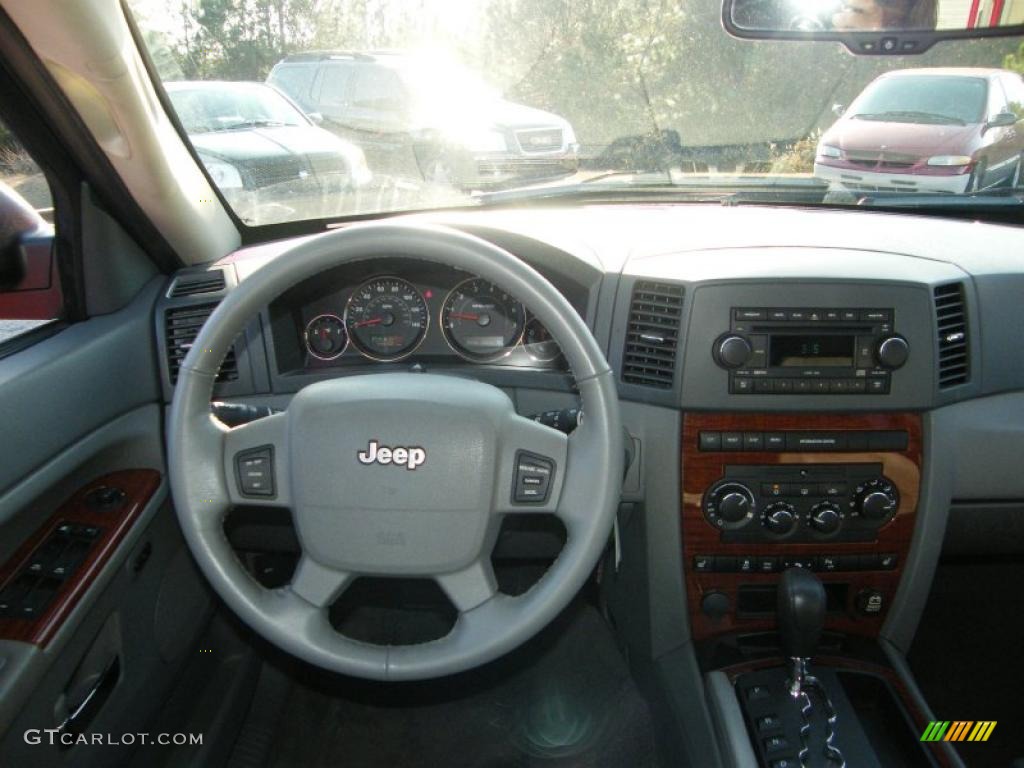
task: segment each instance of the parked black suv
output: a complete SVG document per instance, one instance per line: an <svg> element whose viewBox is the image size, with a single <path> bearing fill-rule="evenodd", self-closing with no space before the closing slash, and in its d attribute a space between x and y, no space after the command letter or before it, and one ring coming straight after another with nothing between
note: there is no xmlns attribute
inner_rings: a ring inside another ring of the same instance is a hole
<svg viewBox="0 0 1024 768"><path fill-rule="evenodd" d="M507 182L556 177L574 172L578 165L576 136L568 121L557 115L508 101L473 73L449 62L401 53L314 52L287 56L272 69L267 82L287 94L325 127L361 145L375 173L415 174L428 181L449 184L466 189L498 186Z"/></svg>

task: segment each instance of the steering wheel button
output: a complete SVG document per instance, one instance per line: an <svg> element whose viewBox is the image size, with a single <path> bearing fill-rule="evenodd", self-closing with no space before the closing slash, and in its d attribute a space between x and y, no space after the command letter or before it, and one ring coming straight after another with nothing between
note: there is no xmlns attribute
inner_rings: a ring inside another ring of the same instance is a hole
<svg viewBox="0 0 1024 768"><path fill-rule="evenodd" d="M549 459L521 451L516 454L516 467L513 494L513 500L518 503L544 503L548 497L554 470L554 463Z"/></svg>
<svg viewBox="0 0 1024 768"><path fill-rule="evenodd" d="M274 482L273 451L272 446L264 446L236 454L235 460L237 480L240 493L244 496L275 496Z"/></svg>

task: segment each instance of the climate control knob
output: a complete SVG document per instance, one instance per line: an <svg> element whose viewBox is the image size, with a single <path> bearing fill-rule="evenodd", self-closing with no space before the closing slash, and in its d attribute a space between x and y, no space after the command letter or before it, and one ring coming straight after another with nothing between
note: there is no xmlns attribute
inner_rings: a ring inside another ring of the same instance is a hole
<svg viewBox="0 0 1024 768"><path fill-rule="evenodd" d="M808 522L811 528L819 533L826 534L832 534L839 530L842 522L842 514L839 507L835 504L831 502L822 502L811 508Z"/></svg>
<svg viewBox="0 0 1024 768"><path fill-rule="evenodd" d="M770 533L781 536L790 533L796 525L796 515L795 508L790 504L786 502L776 502L769 505L765 510L763 521L763 525Z"/></svg>
<svg viewBox="0 0 1024 768"><path fill-rule="evenodd" d="M727 492L722 496L718 506L718 513L726 522L735 523L744 519L750 512L753 505L753 501L749 494L737 490Z"/></svg>
<svg viewBox="0 0 1024 768"><path fill-rule="evenodd" d="M882 520L894 514L898 506L898 494L896 490L888 480L880 478L861 485L855 490L854 505L855 510L864 518L871 520Z"/></svg>
<svg viewBox="0 0 1024 768"><path fill-rule="evenodd" d="M715 356L718 363L722 366L728 368L739 368L749 361L753 353L752 345L745 337L737 335L726 335L716 343Z"/></svg>
<svg viewBox="0 0 1024 768"><path fill-rule="evenodd" d="M754 515L756 503L753 493L746 485L738 482L724 482L711 489L707 494L705 499L704 510L709 521L717 527L724 529L734 529L739 528L746 524Z"/></svg>

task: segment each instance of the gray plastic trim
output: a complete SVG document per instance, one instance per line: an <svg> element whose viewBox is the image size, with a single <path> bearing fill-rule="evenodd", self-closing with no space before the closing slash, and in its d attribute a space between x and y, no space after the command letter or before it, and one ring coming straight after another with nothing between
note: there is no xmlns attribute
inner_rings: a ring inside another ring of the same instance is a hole
<svg viewBox="0 0 1024 768"><path fill-rule="evenodd" d="M712 671L706 677L706 691L712 718L723 755L723 764L731 768L758 768L758 762L752 747L743 716L735 691L726 674L720 671Z"/></svg>

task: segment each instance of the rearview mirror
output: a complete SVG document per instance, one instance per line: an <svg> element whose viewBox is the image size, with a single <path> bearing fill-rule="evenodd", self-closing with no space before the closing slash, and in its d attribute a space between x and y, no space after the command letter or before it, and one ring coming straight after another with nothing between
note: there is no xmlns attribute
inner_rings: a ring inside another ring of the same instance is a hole
<svg viewBox="0 0 1024 768"><path fill-rule="evenodd" d="M1001 12L986 14L970 10L978 6L956 0L723 0L723 24L729 33L739 38L754 39L826 40L843 42L854 54L921 54L939 40L1024 35L1024 20L1011 3L1000 4Z"/></svg>

